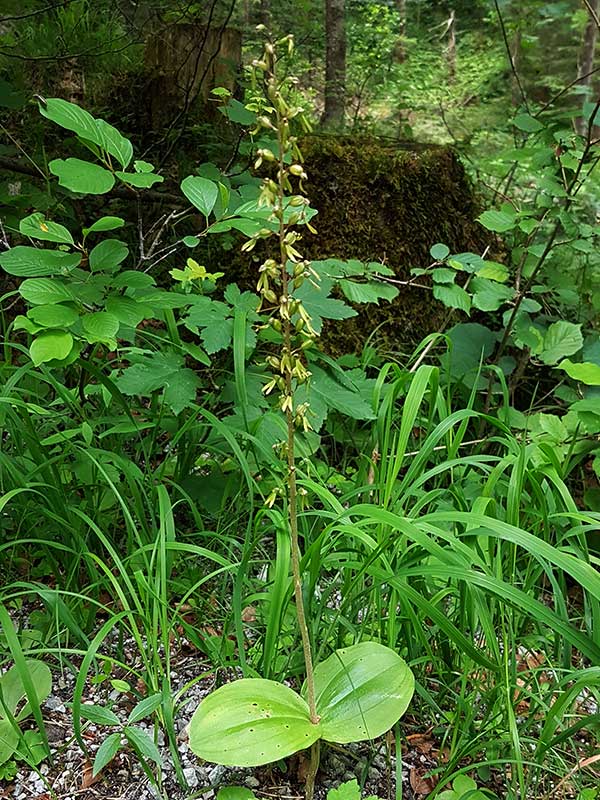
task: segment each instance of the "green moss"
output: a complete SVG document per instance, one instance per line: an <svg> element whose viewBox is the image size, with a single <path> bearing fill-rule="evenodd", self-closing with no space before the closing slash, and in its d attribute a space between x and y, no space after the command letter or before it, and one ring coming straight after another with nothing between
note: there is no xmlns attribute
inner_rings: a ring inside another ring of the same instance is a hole
<svg viewBox="0 0 600 800"><path fill-rule="evenodd" d="M437 242L445 242L454 253L469 250L480 253L485 246L483 229L474 221L479 212L470 183L458 158L451 149L437 146L410 149L371 138L315 137L304 140L301 146L309 179L304 187L312 205L319 212L314 222L318 235L305 234L300 249L305 256L314 260L335 257L384 262L393 269L399 279L408 280L411 267L422 267L430 264L429 248ZM400 287L399 295L391 304L383 301L381 305L357 306L358 316L326 327L321 340L330 353L359 352L373 332L387 352L409 351L427 334L438 329L447 312L426 289ZM255 283L257 263L247 263L236 278L250 287Z"/></svg>

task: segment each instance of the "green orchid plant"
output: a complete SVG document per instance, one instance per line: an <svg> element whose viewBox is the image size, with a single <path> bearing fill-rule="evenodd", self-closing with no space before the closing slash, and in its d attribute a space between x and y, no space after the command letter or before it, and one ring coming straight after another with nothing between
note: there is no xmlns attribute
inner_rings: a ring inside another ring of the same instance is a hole
<svg viewBox="0 0 600 800"><path fill-rule="evenodd" d="M286 419L287 439L280 447L287 466L286 488L266 500L270 506L286 493L295 610L302 643L306 679L299 693L284 684L260 678L244 678L218 688L200 704L189 725L190 748L202 759L224 765L250 767L270 763L311 747L311 763L306 785L306 797L311 800L318 766L320 741L346 743L374 739L389 730L406 711L414 690L414 678L408 666L397 653L377 642L365 641L336 651L314 667L303 595L301 557L297 521L299 490L297 485L295 447L296 430L310 430L310 407L307 401L296 402L296 390L311 381L304 354L313 346L317 336L308 313L297 293L306 281L317 282L319 277L297 249L301 234L296 228L302 224L310 229L307 200L302 194L302 181L306 178L296 137L290 133L290 121L302 117L302 109L288 103L285 95L291 79L279 81L276 73L277 49L284 45L293 50L293 39L288 36L276 43L267 42L263 58L253 65L262 76L267 101L257 125L277 137L272 149L259 149L256 167L267 163L273 176L264 179L258 206L270 209L271 228L263 228L242 247L249 252L260 239L276 239L276 254L266 259L260 267L257 289L271 329L280 336L280 355L267 357L273 375L264 388L265 395L279 391L279 406ZM300 194L291 185L298 180Z"/></svg>

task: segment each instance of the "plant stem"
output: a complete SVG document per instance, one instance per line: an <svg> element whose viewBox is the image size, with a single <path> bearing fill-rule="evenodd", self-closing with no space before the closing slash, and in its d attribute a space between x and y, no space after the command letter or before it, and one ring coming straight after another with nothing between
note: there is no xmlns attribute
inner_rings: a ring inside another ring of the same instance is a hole
<svg viewBox="0 0 600 800"><path fill-rule="evenodd" d="M291 557L297 620L301 636L305 667L309 711L311 722L315 725L320 721L316 709L313 664L311 646L304 606L300 565L300 549L298 535L297 510L297 490L295 456L295 432L294 411L292 403L293 395L292 373L287 369L285 373L285 398L291 400L286 405L288 486L288 504L291 545ZM288 121L277 111L278 143L279 147L278 162L278 210L281 282L282 286L282 296L285 300L284 304L287 310L289 302L289 283L287 269L286 227L284 217L284 200L285 196L284 177L284 141L282 129ZM286 313L282 321L282 328L284 343L283 351L285 355L292 356L292 325L289 313Z"/></svg>

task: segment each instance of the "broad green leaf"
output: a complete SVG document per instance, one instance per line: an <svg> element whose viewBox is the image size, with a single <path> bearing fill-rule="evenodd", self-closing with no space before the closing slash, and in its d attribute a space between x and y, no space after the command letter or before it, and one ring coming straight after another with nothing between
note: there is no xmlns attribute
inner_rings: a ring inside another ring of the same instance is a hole
<svg viewBox="0 0 600 800"><path fill-rule="evenodd" d="M450 253L450 249L445 244L441 243L435 243L430 249L430 254L433 259L437 261L442 261L447 258Z"/></svg>
<svg viewBox="0 0 600 800"><path fill-rule="evenodd" d="M470 284L470 288L473 293L473 306L480 310L489 312L497 310L506 302L512 299L515 291L510 287L485 278L478 277L473 279Z"/></svg>
<svg viewBox="0 0 600 800"><path fill-rule="evenodd" d="M516 224L516 220L515 216L503 211L489 210L482 213L477 219L486 229L500 233L506 232L513 229Z"/></svg>
<svg viewBox="0 0 600 800"><path fill-rule="evenodd" d="M149 173L154 171L154 165L148 162L141 160L135 160L134 163L134 168L136 172L141 173Z"/></svg>
<svg viewBox="0 0 600 800"><path fill-rule="evenodd" d="M315 365L311 364L312 377L310 382L309 401L312 402L312 396L317 395L330 408L355 419L373 419L375 415L371 406L370 397L365 397L357 388L353 390L351 381L349 387L342 385L329 374Z"/></svg>
<svg viewBox="0 0 600 800"><path fill-rule="evenodd" d="M246 108L240 101L233 98L229 98L226 104L219 107L219 111L234 123L247 127L253 126L256 121L256 113Z"/></svg>
<svg viewBox="0 0 600 800"><path fill-rule="evenodd" d="M525 132L532 133L538 132L544 129L544 125L536 118L528 114L523 113L518 115L514 118L513 123L517 128Z"/></svg>
<svg viewBox="0 0 600 800"><path fill-rule="evenodd" d="M103 271L113 271L127 258L129 250L126 244L120 240L112 239L106 239L94 247L89 254L89 267L92 272Z"/></svg>
<svg viewBox="0 0 600 800"><path fill-rule="evenodd" d="M105 738L98 749L93 764L93 775L94 777L100 773L104 767L108 765L115 757L121 746L121 732L114 732Z"/></svg>
<svg viewBox="0 0 600 800"><path fill-rule="evenodd" d="M1 707L0 710L0 766L11 758L18 746L19 740L19 735L9 720L1 716Z"/></svg>
<svg viewBox="0 0 600 800"><path fill-rule="evenodd" d="M572 379L591 386L600 386L600 366L592 362L575 363L567 359L563 359L556 367L565 371ZM600 401L598 405L600 409Z"/></svg>
<svg viewBox="0 0 600 800"><path fill-rule="evenodd" d="M153 184L164 182L164 177L160 175L148 173L133 173L118 171L114 173L119 179L128 184L137 188L150 188Z"/></svg>
<svg viewBox="0 0 600 800"><path fill-rule="evenodd" d="M468 293L460 285L436 284L433 287L433 296L438 300L448 307L458 309L463 311L469 313L471 306L471 299Z"/></svg>
<svg viewBox="0 0 600 800"><path fill-rule="evenodd" d="M78 266L81 260L81 255L68 253L58 250L49 250L19 245L8 250L0 255L0 264L7 273L21 277L38 277L66 273Z"/></svg>
<svg viewBox="0 0 600 800"><path fill-rule="evenodd" d="M443 267L433 268L431 275L433 279L436 283L453 284L457 274L455 270L449 268Z"/></svg>
<svg viewBox="0 0 600 800"><path fill-rule="evenodd" d="M238 786L226 786L218 790L217 796L217 800L256 800L256 796L252 790L246 787Z"/></svg>
<svg viewBox="0 0 600 800"><path fill-rule="evenodd" d="M454 326L447 333L451 346L448 353L442 357L441 362L445 369L449 371L453 378L458 380L478 369L480 363L490 356L493 351L496 340L494 333L486 327L477 323L462 323Z"/></svg>
<svg viewBox="0 0 600 800"><path fill-rule="evenodd" d="M136 704L130 713L128 719L128 724L132 724L138 722L151 714L161 706L162 702L162 693L156 693L145 698Z"/></svg>
<svg viewBox="0 0 600 800"><path fill-rule="evenodd" d="M73 338L71 334L66 331L57 330L55 331L49 331L41 334L34 339L30 347L30 356L33 362L37 366L48 361L65 359L71 352L73 345Z"/></svg>
<svg viewBox="0 0 600 800"><path fill-rule="evenodd" d="M59 280L50 278L30 278L23 281L19 288L19 292L24 299L33 304L49 304L72 300L73 296L71 290L63 283Z"/></svg>
<svg viewBox="0 0 600 800"><path fill-rule="evenodd" d="M39 108L41 114L62 127L72 131L82 138L101 146L102 140L99 136L96 120L90 113L75 104L59 98L48 98L44 104L40 103Z"/></svg>
<svg viewBox="0 0 600 800"><path fill-rule="evenodd" d="M106 301L105 306L106 311L113 315L123 324L132 327L137 327L143 319L148 318L151 314L151 310L146 304L138 303L135 299L125 296L109 296Z"/></svg>
<svg viewBox="0 0 600 800"><path fill-rule="evenodd" d="M119 329L119 321L117 317L110 313L104 311L100 311L85 315L81 318L83 327L87 340L91 343L112 343Z"/></svg>
<svg viewBox="0 0 600 800"><path fill-rule="evenodd" d="M28 313L28 317L38 325L48 328L57 328L68 327L74 324L79 318L77 311L70 307L62 304L49 304L45 305L39 305L32 309Z"/></svg>
<svg viewBox="0 0 600 800"><path fill-rule="evenodd" d="M0 676L0 683L4 703L9 713L14 715L17 722L24 720L31 714L31 706L29 702L21 707L22 703L27 697L21 673L16 664ZM25 659L25 664L33 685L38 702L42 702L50 695L52 684L52 676L49 668L44 662L33 659ZM4 709L0 704L0 720L4 715Z"/></svg>
<svg viewBox="0 0 600 800"><path fill-rule="evenodd" d="M201 385L201 381L194 371L186 368L177 370L168 378L165 389L164 399L175 414L179 414L187 407L195 403L197 390Z"/></svg>
<svg viewBox="0 0 600 800"><path fill-rule="evenodd" d="M550 325L544 336L543 347L540 356L541 361L546 364L551 365L555 364L564 357L572 355L580 350L583 346L583 338L581 332L581 325L576 324L561 320Z"/></svg>
<svg viewBox="0 0 600 800"><path fill-rule="evenodd" d="M361 790L357 780L356 779L339 784L339 787L329 789L327 796L327 800L362 800ZM364 797L364 800L379 800L376 796L373 795Z"/></svg>
<svg viewBox="0 0 600 800"><path fill-rule="evenodd" d="M222 686L203 700L194 714L189 726L189 744L192 751L202 759L223 765L246 767L263 765L286 757L309 747L320 738L322 726L311 724L307 703L289 687L273 681L261 679L242 679Z"/></svg>
<svg viewBox="0 0 600 800"><path fill-rule="evenodd" d="M317 665L314 672L317 710L321 720L321 738L338 743L345 743L373 739L388 731L406 711L414 691L414 678L410 669L396 652L376 642L363 642L337 651L323 662ZM303 686L303 696L307 690Z"/></svg>
<svg viewBox="0 0 600 800"><path fill-rule="evenodd" d="M104 706L93 704L82 703L80 706L80 716L96 724L107 726L115 726L120 724L119 717L110 709Z"/></svg>
<svg viewBox="0 0 600 800"><path fill-rule="evenodd" d="M207 353L212 354L226 348L231 344L233 333L233 320L229 318L203 328L200 331L200 335Z"/></svg>
<svg viewBox="0 0 600 800"><path fill-rule="evenodd" d="M208 218L216 203L219 191L216 183L200 176L189 176L181 182L181 190L189 201Z"/></svg>
<svg viewBox="0 0 600 800"><path fill-rule="evenodd" d="M152 760L159 765L162 763L162 758L158 749L154 742L146 732L140 728L126 726L123 731L130 744L146 759Z"/></svg>
<svg viewBox="0 0 600 800"><path fill-rule="evenodd" d="M22 234L39 240L48 241L56 243L74 245L73 237L66 227L57 223L46 220L42 213L36 212L20 220L19 229Z"/></svg>
<svg viewBox="0 0 600 800"><path fill-rule="evenodd" d="M503 282L507 280L509 276L508 268L503 264L491 261L485 261L483 267L477 271L477 277L484 278L499 282Z"/></svg>
<svg viewBox="0 0 600 800"><path fill-rule="evenodd" d="M104 216L94 222L90 227L82 229L84 236L86 236L90 233L95 232L105 232L120 228L124 226L125 222L122 218L114 216Z"/></svg>
<svg viewBox="0 0 600 800"><path fill-rule="evenodd" d="M114 127L102 119L96 119L96 128L102 140L101 148L117 159L125 170L130 163L133 156L133 147L131 142L126 138Z"/></svg>
<svg viewBox="0 0 600 800"><path fill-rule="evenodd" d="M380 299L391 301L398 295L398 289L394 286L380 282L372 281L365 283L360 283L344 279L339 282L341 289L348 300L357 303L373 303L378 304Z"/></svg>
<svg viewBox="0 0 600 800"><path fill-rule="evenodd" d="M144 289L155 285L155 281L153 277L146 273L134 270L126 270L119 273L111 279L112 286L116 288L126 287L132 289Z"/></svg>
<svg viewBox="0 0 600 800"><path fill-rule="evenodd" d="M58 177L60 185L75 193L82 194L104 194L112 189L115 181L112 173L100 166L77 158L70 158L66 159L55 159L48 164L50 172Z"/></svg>

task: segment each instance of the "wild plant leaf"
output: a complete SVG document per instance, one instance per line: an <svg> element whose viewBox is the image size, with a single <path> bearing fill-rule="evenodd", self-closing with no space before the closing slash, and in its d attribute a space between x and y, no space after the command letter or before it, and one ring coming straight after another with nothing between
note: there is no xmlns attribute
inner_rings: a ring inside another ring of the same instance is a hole
<svg viewBox="0 0 600 800"><path fill-rule="evenodd" d="M125 222L122 218L114 216L103 216L88 227L82 229L83 235L85 236L95 232L105 232L117 229L124 226Z"/></svg>
<svg viewBox="0 0 600 800"><path fill-rule="evenodd" d="M307 703L289 687L273 681L261 679L241 679L220 687L203 700L194 714L189 726L189 748L200 758L219 764L244 767L257 766L279 760L309 747L320 737L321 725L311 723Z"/></svg>
<svg viewBox="0 0 600 800"><path fill-rule="evenodd" d="M145 731L137 727L126 726L123 731L127 740L143 758L153 761L158 765L162 764L162 758L158 749L155 743Z"/></svg>
<svg viewBox="0 0 600 800"><path fill-rule="evenodd" d="M391 649L375 642L363 642L337 651L315 667L314 674L317 710L320 717L321 737L329 741L343 743L373 739L388 731L406 711L414 691L414 676L401 657ZM302 692L306 698L306 685Z"/></svg>
<svg viewBox="0 0 600 800"><path fill-rule="evenodd" d="M101 146L102 142L95 119L90 113L77 105L59 98L49 98L43 103L39 103L39 109L41 114L62 127L72 131L83 139Z"/></svg>
<svg viewBox="0 0 600 800"><path fill-rule="evenodd" d="M160 707L162 703L162 693L156 693L145 698L138 702L129 715L128 720L128 724L132 724L138 722L146 717L150 715Z"/></svg>
<svg viewBox="0 0 600 800"><path fill-rule="evenodd" d="M509 276L508 268L503 264L491 261L485 261L482 267L477 272L477 278L484 278L501 283L507 280Z"/></svg>
<svg viewBox="0 0 600 800"><path fill-rule="evenodd" d="M129 251L128 247L124 242L114 239L105 239L93 248L89 255L89 267L92 272L105 271L114 271L127 258Z"/></svg>
<svg viewBox="0 0 600 800"><path fill-rule="evenodd" d="M68 253L58 250L51 250L19 245L0 254L0 265L7 273L20 277L42 277L67 273L79 265L81 261L81 255L74 253Z"/></svg>
<svg viewBox="0 0 600 800"><path fill-rule="evenodd" d="M514 289L492 280L480 277L478 273L478 277L472 279L470 285L470 289L473 293L473 298L472 302L474 307L480 310L489 312L497 310L505 303L513 298L514 294Z"/></svg>
<svg viewBox="0 0 600 800"><path fill-rule="evenodd" d="M100 311L81 316L82 324L87 340L91 343L112 343L119 329L119 321L117 317L105 311Z"/></svg>
<svg viewBox="0 0 600 800"><path fill-rule="evenodd" d="M217 184L210 180L199 176L189 176L181 182L181 189L183 193L190 202L208 218L214 207L218 198L219 190Z"/></svg>
<svg viewBox="0 0 600 800"><path fill-rule="evenodd" d="M165 180L163 176L153 173L133 173L120 171L116 171L115 174L117 178L128 184L137 188L149 188L157 183L161 183Z"/></svg>
<svg viewBox="0 0 600 800"><path fill-rule="evenodd" d="M246 787L238 786L224 786L217 793L217 800L256 800L256 796L252 790Z"/></svg>
<svg viewBox="0 0 600 800"><path fill-rule="evenodd" d="M126 138L113 126L102 119L96 119L95 122L98 137L102 142L100 147L118 160L123 169L126 169L133 157L133 146L131 141Z"/></svg>
<svg viewBox="0 0 600 800"><path fill-rule="evenodd" d="M58 279L48 278L30 278L23 281L19 288L19 292L24 299L33 304L42 305L69 301L73 299L73 295L68 286Z"/></svg>
<svg viewBox="0 0 600 800"><path fill-rule="evenodd" d="M104 739L97 750L93 765L93 777L97 776L102 770L106 766L114 759L121 746L121 732L113 732Z"/></svg>
<svg viewBox="0 0 600 800"><path fill-rule="evenodd" d="M384 299L390 301L397 297L398 293L397 287L381 282L371 281L363 283L343 279L339 283L341 289L348 300L355 303L373 303L378 304L380 299Z"/></svg>
<svg viewBox="0 0 600 800"><path fill-rule="evenodd" d="M120 719L112 710L103 705L82 703L80 706L80 713L81 717L99 725L106 726L115 726L120 724Z"/></svg>
<svg viewBox="0 0 600 800"><path fill-rule="evenodd" d="M28 317L33 320L36 324L46 328L57 328L68 327L74 324L79 318L78 312L72 308L63 304L50 304L48 305L39 305L31 309L28 313Z"/></svg>
<svg viewBox="0 0 600 800"><path fill-rule="evenodd" d="M600 365L590 362L575 363L568 359L563 359L556 367L565 371L572 379L590 386L600 386Z"/></svg>
<svg viewBox="0 0 600 800"><path fill-rule="evenodd" d="M53 159L48 166L51 173L59 178L59 185L77 194L105 194L113 188L115 181L112 173L100 166L77 158L69 158L65 159Z"/></svg>
<svg viewBox="0 0 600 800"><path fill-rule="evenodd" d="M175 414L179 414L187 407L195 403L197 391L201 385L201 381L194 371L186 368L187 369L180 369L169 376L165 383L164 400L170 407Z"/></svg>
<svg viewBox="0 0 600 800"><path fill-rule="evenodd" d="M151 309L145 304L139 303L133 298L127 296L115 295L111 295L106 300L105 307L107 311L118 319L120 323L135 328L143 320L151 317Z"/></svg>
<svg viewBox="0 0 600 800"><path fill-rule="evenodd" d="M503 233L512 230L516 224L516 216L505 211L488 210L482 213L477 219L485 228L494 232Z"/></svg>
<svg viewBox="0 0 600 800"><path fill-rule="evenodd" d="M19 230L23 235L40 240L63 244L74 245L73 237L66 227L57 223L47 220L42 213L36 212L24 218L19 222Z"/></svg>
<svg viewBox="0 0 600 800"><path fill-rule="evenodd" d="M519 130L530 133L538 132L544 129L543 123L538 119L528 114L524 113L518 115L514 118L513 123Z"/></svg>
<svg viewBox="0 0 600 800"><path fill-rule="evenodd" d="M490 356L493 351L496 340L494 333L486 327L477 323L461 323L448 330L448 335L451 345L447 354L442 357L441 364L452 376L456 380L460 380L466 375L478 369L480 363Z"/></svg>
<svg viewBox="0 0 600 800"><path fill-rule="evenodd" d="M29 350L31 358L35 366L55 360L63 360L70 354L73 347L73 337L69 332L62 330L53 330L38 335L33 341Z"/></svg>
<svg viewBox="0 0 600 800"><path fill-rule="evenodd" d="M550 325L544 336L543 345L540 355L540 358L543 363L550 365L556 364L560 359L574 354L580 350L583 346L583 338L580 325L561 320Z"/></svg>
<svg viewBox="0 0 600 800"><path fill-rule="evenodd" d="M440 243L435 243L430 249L430 254L433 259L437 261L443 261L450 254L450 250L446 244Z"/></svg>
<svg viewBox="0 0 600 800"><path fill-rule="evenodd" d="M438 300L448 307L458 309L468 313L471 307L471 299L468 293L462 287L457 285L435 284L433 287L433 296Z"/></svg>
<svg viewBox="0 0 600 800"><path fill-rule="evenodd" d="M375 415L369 400L361 394L358 388L354 391L342 385L329 374L315 365L311 365L312 375L309 390L309 400L316 393L328 407L355 419L373 419Z"/></svg>

